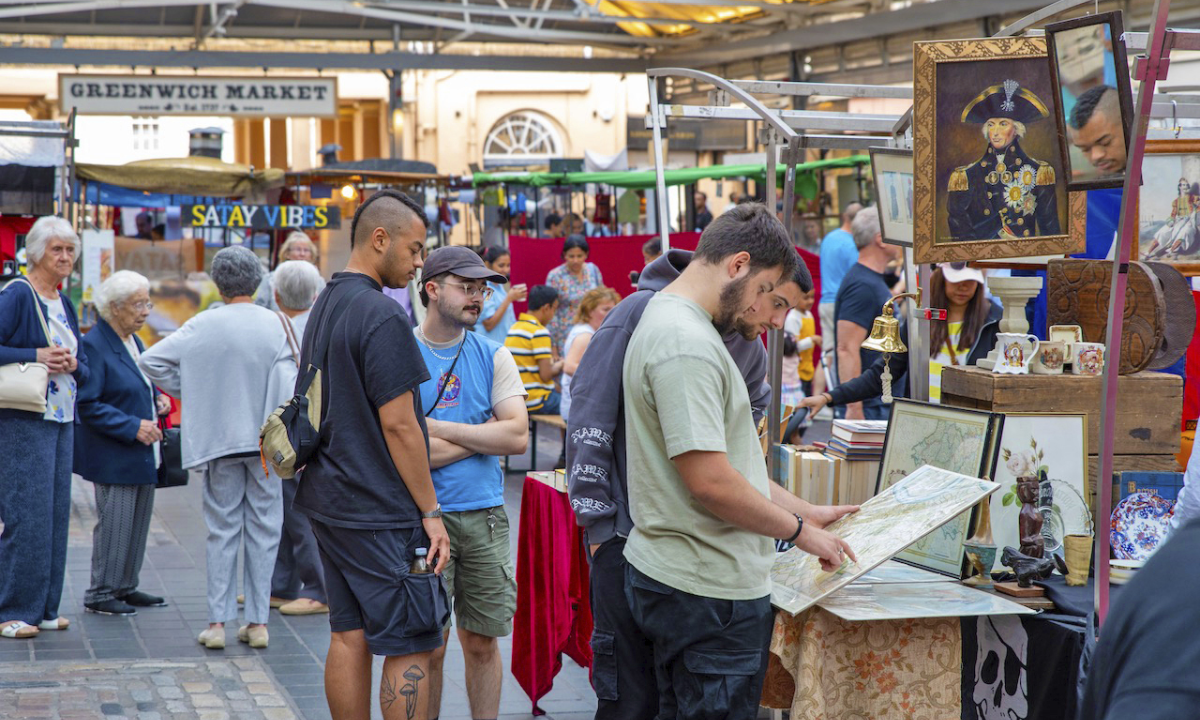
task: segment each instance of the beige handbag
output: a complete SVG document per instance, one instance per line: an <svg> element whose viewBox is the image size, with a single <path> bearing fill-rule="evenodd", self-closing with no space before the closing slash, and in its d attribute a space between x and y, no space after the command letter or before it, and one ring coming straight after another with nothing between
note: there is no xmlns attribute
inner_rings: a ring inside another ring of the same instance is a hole
<svg viewBox="0 0 1200 720"><path fill-rule="evenodd" d="M42 414L46 412L49 375L49 367L43 363L34 362L30 363L13 363L0 366L0 408L27 411ZM42 310L41 303L32 285L21 277L12 283L20 282L27 285L34 297L35 307L48 341L51 336Z"/></svg>

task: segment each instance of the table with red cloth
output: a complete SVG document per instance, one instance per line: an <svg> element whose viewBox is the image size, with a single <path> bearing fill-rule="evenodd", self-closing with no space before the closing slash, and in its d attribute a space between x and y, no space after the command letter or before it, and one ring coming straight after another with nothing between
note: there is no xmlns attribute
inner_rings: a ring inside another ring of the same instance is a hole
<svg viewBox="0 0 1200 720"><path fill-rule="evenodd" d="M545 715L536 703L552 689L554 678L561 669L563 652L581 666L591 669L592 655L590 643L593 625L589 599L589 571L581 528L577 525L567 494L543 483L531 475L525 478L520 514L516 572L517 578L517 601L514 627L511 672L532 701L534 715Z"/></svg>

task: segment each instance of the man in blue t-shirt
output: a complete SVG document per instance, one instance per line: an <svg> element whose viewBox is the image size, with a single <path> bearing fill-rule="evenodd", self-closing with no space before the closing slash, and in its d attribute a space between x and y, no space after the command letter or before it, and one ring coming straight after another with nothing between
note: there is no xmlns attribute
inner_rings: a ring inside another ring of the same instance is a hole
<svg viewBox="0 0 1200 720"><path fill-rule="evenodd" d="M820 245L820 274L821 292L818 309L818 315L821 327L820 334L827 338L832 337L836 330L834 311L837 296L845 275L858 261L858 251L851 233L851 225L855 216L863 208L859 203L850 202L842 213L842 225L825 236ZM833 346L830 342L824 351L830 364L835 366L836 360Z"/></svg>
<svg viewBox="0 0 1200 720"><path fill-rule="evenodd" d="M516 593L507 519L503 505L503 475L497 456L524 453L529 435L525 392L515 360L507 348L472 330L492 289L487 282L502 283L506 278L487 268L477 254L467 248L450 246L434 250L425 261L420 298L428 313L415 332L430 377L419 388L423 407L429 408L430 465L450 543L450 558L444 573L465 657L465 681L472 718L496 718L499 711L502 665L497 638L512 633ZM434 653L430 663L430 718L440 716L445 645Z"/></svg>
<svg viewBox="0 0 1200 720"><path fill-rule="evenodd" d="M858 212L852 225L853 236L859 259L845 276L836 300L835 315L835 344L837 352L839 382L849 382L874 364L880 354L862 347L872 328L875 317L880 314L883 306L893 295L884 277L888 264L899 256L902 250L899 246L883 243L877 209L873 206ZM851 403L846 406L845 418L852 419L885 420L890 416L890 406L884 405L878 397L859 403Z"/></svg>

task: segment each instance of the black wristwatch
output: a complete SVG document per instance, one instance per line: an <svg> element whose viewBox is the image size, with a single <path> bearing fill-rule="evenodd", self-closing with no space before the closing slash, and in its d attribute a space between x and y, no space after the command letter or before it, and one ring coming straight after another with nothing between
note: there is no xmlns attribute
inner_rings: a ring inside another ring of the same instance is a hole
<svg viewBox="0 0 1200 720"><path fill-rule="evenodd" d="M434 519L442 517L442 510L439 502L432 511L428 512L424 512L420 514L422 519Z"/></svg>
<svg viewBox="0 0 1200 720"><path fill-rule="evenodd" d="M790 537L785 539L785 542L793 543L798 538L802 531L804 525L804 521L802 517L798 514L794 514L798 522L798 526L796 532Z"/></svg>

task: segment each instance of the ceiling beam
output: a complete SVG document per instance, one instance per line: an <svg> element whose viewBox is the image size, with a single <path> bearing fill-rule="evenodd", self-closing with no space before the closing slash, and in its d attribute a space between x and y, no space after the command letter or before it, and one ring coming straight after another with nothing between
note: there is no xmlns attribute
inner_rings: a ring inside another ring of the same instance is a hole
<svg viewBox="0 0 1200 720"><path fill-rule="evenodd" d="M914 5L907 8L834 23L818 23L801 28L697 49L664 53L659 64L666 65L693 63L701 67L819 47L838 46L861 40L937 27L999 14L1018 13L1037 10L1046 4L1045 0L1005 0L1003 4L973 0L939 0Z"/></svg>
<svg viewBox="0 0 1200 720"><path fill-rule="evenodd" d="M43 35L77 37L97 36L114 37L153 37L167 39L195 40L196 26L180 24L159 25L68 23L47 20L30 22L0 21L0 34L15 35ZM332 27L315 25L296 27L291 25L275 26L256 26L236 23L226 28L225 38L250 39L254 38L308 40L367 40L390 41L392 36L389 28ZM405 31L405 40L433 40L432 32L422 27ZM205 26L202 19L199 31L202 35ZM202 13L207 13L205 6L198 6Z"/></svg>
<svg viewBox="0 0 1200 720"><path fill-rule="evenodd" d="M615 58L529 57L515 56L388 53L300 53L189 51L151 51L63 48L8 47L0 47L0 65L60 66L182 68L276 68L326 70L457 70L546 71L611 73L643 73L648 65L644 60Z"/></svg>
<svg viewBox="0 0 1200 720"><path fill-rule="evenodd" d="M355 0L255 0L254 5L335 13L372 18L421 26L438 27L451 30L471 32L475 37L490 36L536 42L556 41L586 43L601 43L619 45L661 45L669 42L663 39L635 37L623 33L606 33L544 29L533 35L527 30L509 25L469 23L459 19L445 18L432 15L404 12L363 6ZM447 12L451 11L453 6L447 6Z"/></svg>

